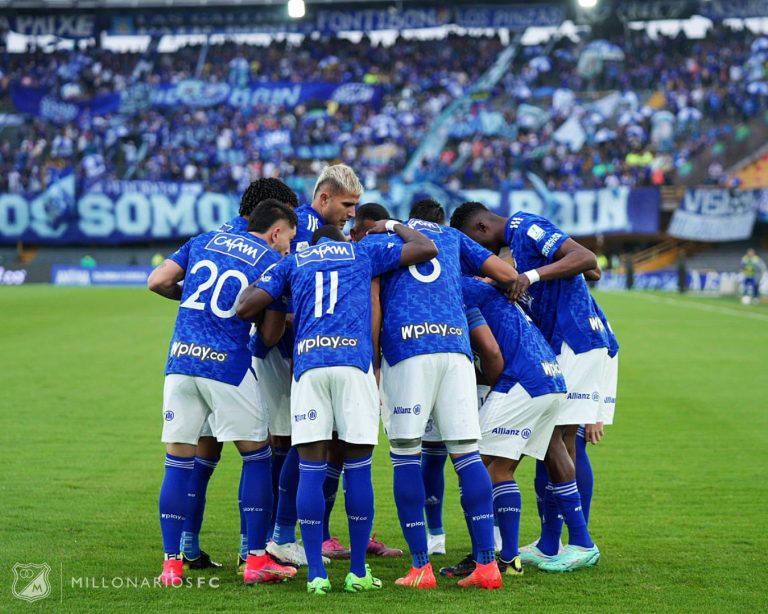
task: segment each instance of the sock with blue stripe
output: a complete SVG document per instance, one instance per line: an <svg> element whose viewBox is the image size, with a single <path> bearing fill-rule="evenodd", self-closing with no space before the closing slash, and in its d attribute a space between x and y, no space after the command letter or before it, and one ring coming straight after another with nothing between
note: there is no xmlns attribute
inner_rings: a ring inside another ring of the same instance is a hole
<svg viewBox="0 0 768 614"><path fill-rule="evenodd" d="M472 523L469 515L466 510L466 505L461 487L459 483L459 490L460 502L471 543L471 555L473 560L477 560L478 557L477 544L473 530Z"/></svg>
<svg viewBox="0 0 768 614"><path fill-rule="evenodd" d="M424 446L422 452L421 463L425 494L425 511L428 530L431 535L440 535L444 534L442 513L443 509L443 501L445 488L444 469L447 457L447 450L445 445L439 446Z"/></svg>
<svg viewBox="0 0 768 614"><path fill-rule="evenodd" d="M584 426L580 426L577 432L576 443L576 460L575 465L577 485L581 500L583 515L588 525L593 492L594 478L591 463L587 451L587 444L584 434Z"/></svg>
<svg viewBox="0 0 768 614"><path fill-rule="evenodd" d="M405 455L397 454L390 452L390 457L392 461L394 470L394 496L397 508L400 524L411 554L413 567L420 568L429 562L427 539L424 517L425 494L421 471L420 455Z"/></svg>
<svg viewBox="0 0 768 614"><path fill-rule="evenodd" d="M195 457L192 474L189 479L185 519L182 532L180 549L190 560L200 557L199 536L203 520L208 483L218 463L219 458L211 458Z"/></svg>
<svg viewBox="0 0 768 614"><path fill-rule="evenodd" d="M291 448L284 461L280 476L279 487L279 495L273 535L273 540L278 544L292 543L296 541L295 529L297 520L297 512L296 503L299 478L299 457L295 446Z"/></svg>
<svg viewBox="0 0 768 614"><path fill-rule="evenodd" d="M245 516L242 510L243 479L244 472L241 466L241 471L238 492L238 508L240 519L240 541L239 554L242 559L247 559L248 549L247 529Z"/></svg>
<svg viewBox="0 0 768 614"><path fill-rule="evenodd" d="M194 457L179 457L167 453L165 457L165 471L159 497L159 510L161 530L166 558L177 558L180 554L180 544L186 509L186 503L189 481L194 465Z"/></svg>
<svg viewBox="0 0 768 614"><path fill-rule="evenodd" d="M333 509L337 495L342 468L343 467L335 463L328 463L326 473L323 489L325 508L323 523L323 541L331 539L330 528L329 524L331 513Z"/></svg>
<svg viewBox="0 0 768 614"><path fill-rule="evenodd" d="M246 522L248 541L248 554L261 555L265 552L267 535L271 517L272 501L271 466L271 458L272 454L270 446L267 445L257 450L241 454L243 462L243 483L241 505Z"/></svg>
<svg viewBox="0 0 768 614"><path fill-rule="evenodd" d="M549 476L543 461L537 460L534 481L534 487L536 496L538 515L543 525L544 514L545 512L544 503L546 492L546 487L549 481Z"/></svg>
<svg viewBox="0 0 768 614"><path fill-rule="evenodd" d="M344 476L344 488L346 511L348 520L351 552L350 572L359 577L366 576L366 553L373 524L374 508L374 497L371 474L372 454L353 459L346 459L343 466Z"/></svg>
<svg viewBox="0 0 768 614"><path fill-rule="evenodd" d="M589 534L582 510L581 501L576 482L576 480L563 483L553 484L553 496L568 528L569 534L569 544L577 545L587 548L592 548L594 544Z"/></svg>
<svg viewBox="0 0 768 614"><path fill-rule="evenodd" d="M323 537L322 524L324 513L323 483L325 479L327 462L318 462L301 459L299 465L299 479L296 503L300 528L308 563L308 582L318 578L327 578L327 573L322 561L322 547Z"/></svg>
<svg viewBox="0 0 768 614"><path fill-rule="evenodd" d="M496 483L493 487L493 497L495 514L498 521L502 539L501 559L509 563L518 555L520 522L522 501L520 491L515 480Z"/></svg>
<svg viewBox="0 0 768 614"><path fill-rule="evenodd" d="M281 471L290 448L282 448L272 447L272 468L271 466L273 499L270 527L268 535L268 541L272 539L272 535L277 514L277 508L279 500L279 487Z"/></svg>
<svg viewBox="0 0 768 614"><path fill-rule="evenodd" d="M471 533L475 536L477 555L476 562L480 564L487 564L495 561L494 535L493 531L494 521L492 487L489 475L481 459L478 450L452 459L458 477L462 492L462 499L471 524Z"/></svg>
<svg viewBox="0 0 768 614"><path fill-rule="evenodd" d="M559 550L563 524L563 517L561 516L557 500L553 493L553 485L549 482L546 487L543 505L544 509L542 520L542 531L537 546L542 553L552 557L557 554Z"/></svg>

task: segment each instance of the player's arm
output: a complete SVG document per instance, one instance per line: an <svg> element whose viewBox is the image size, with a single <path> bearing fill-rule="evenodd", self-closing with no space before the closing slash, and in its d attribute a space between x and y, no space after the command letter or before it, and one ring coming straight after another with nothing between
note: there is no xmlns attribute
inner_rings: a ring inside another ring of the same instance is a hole
<svg viewBox="0 0 768 614"><path fill-rule="evenodd" d="M152 271L147 281L147 286L149 290L169 299L174 300L180 300L182 295L182 287L179 283L184 279L185 271L179 264L170 259L167 259Z"/></svg>
<svg viewBox="0 0 768 614"><path fill-rule="evenodd" d="M265 310L276 298L263 289L252 284L242 292L239 300L236 313L239 318L249 321L255 321L261 312ZM265 344L269 345L266 341Z"/></svg>
<svg viewBox="0 0 768 614"><path fill-rule="evenodd" d="M584 272L583 274L586 280L586 281L595 282L601 279L602 272L599 266L598 266L593 269Z"/></svg>
<svg viewBox="0 0 768 614"><path fill-rule="evenodd" d="M373 367L377 385L380 383L380 364L381 360L380 347L380 335L382 323L382 313L380 301L380 278L377 277L372 280L371 289L371 309L372 319L371 323L372 327Z"/></svg>
<svg viewBox="0 0 768 614"><path fill-rule="evenodd" d="M589 443L596 444L603 438L604 432L604 422L597 422L594 424L589 424L585 425L585 440Z"/></svg>
<svg viewBox="0 0 768 614"><path fill-rule="evenodd" d="M512 265L495 255L490 255L482 265L480 271L483 276L494 280L501 288L509 288L517 281L518 273Z"/></svg>
<svg viewBox="0 0 768 614"><path fill-rule="evenodd" d="M487 324L474 327L470 332L470 343L473 350L478 355L482 371L483 376L488 386L494 386L504 368L504 361L503 356L496 340L489 326Z"/></svg>
<svg viewBox="0 0 768 614"><path fill-rule="evenodd" d="M388 232L394 232L403 240L404 244L401 251L399 264L402 266L408 266L430 260L438 255L438 250L435 244L423 234L395 220L379 220L368 232L368 234L374 234Z"/></svg>
<svg viewBox="0 0 768 614"><path fill-rule="evenodd" d="M264 312L263 320L259 327L259 336L262 341L267 347L271 347L277 344L282 337L285 331L285 326L286 316L285 312L269 309Z"/></svg>
<svg viewBox="0 0 768 614"><path fill-rule="evenodd" d="M560 246L554 256L555 261L519 275L513 291L510 295L511 300L517 300L525 293L532 283L572 277L598 268L596 255L569 237Z"/></svg>

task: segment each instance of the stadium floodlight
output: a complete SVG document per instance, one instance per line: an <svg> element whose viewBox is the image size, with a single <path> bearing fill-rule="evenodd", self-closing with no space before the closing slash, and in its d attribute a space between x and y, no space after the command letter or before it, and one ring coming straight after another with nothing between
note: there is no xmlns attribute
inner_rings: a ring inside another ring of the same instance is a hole
<svg viewBox="0 0 768 614"><path fill-rule="evenodd" d="M595 8L598 2L598 0L578 0L578 4L581 8L590 9Z"/></svg>
<svg viewBox="0 0 768 614"><path fill-rule="evenodd" d="M305 5L304 0L289 0L287 4L287 9L289 17L294 19L298 19L304 17L305 13Z"/></svg>

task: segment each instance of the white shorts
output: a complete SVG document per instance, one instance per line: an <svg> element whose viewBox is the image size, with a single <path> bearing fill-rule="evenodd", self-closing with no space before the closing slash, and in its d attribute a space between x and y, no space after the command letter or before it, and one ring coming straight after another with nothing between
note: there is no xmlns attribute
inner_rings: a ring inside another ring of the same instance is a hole
<svg viewBox="0 0 768 614"><path fill-rule="evenodd" d="M619 366L618 365L619 358L618 353L613 357L607 356L603 374L603 383L600 391L602 396L600 406L598 412L598 421L608 425L613 424L617 391L618 375Z"/></svg>
<svg viewBox="0 0 768 614"><path fill-rule="evenodd" d="M333 431L337 431L339 440L355 444L374 445L378 444L379 424L379 402L375 379L372 368L366 374L356 367L346 366L334 366L306 370L297 381L293 380L291 394L291 436L293 445L331 440Z"/></svg>
<svg viewBox="0 0 768 614"><path fill-rule="evenodd" d="M479 446L481 454L517 460L526 455L540 460L544 459L559 413L561 404L565 396L563 393L552 393L532 398L521 384L516 384L506 393L492 392L480 410L480 422L482 437Z"/></svg>
<svg viewBox="0 0 768 614"><path fill-rule="evenodd" d="M443 441L476 440L480 438L474 368L468 357L458 353L435 353L415 356L405 359L390 367L386 360L382 360L381 378L382 408L382 418L389 439L420 439L424 434L430 418Z"/></svg>
<svg viewBox="0 0 768 614"><path fill-rule="evenodd" d="M201 430L199 434L199 438L208 437L213 437L213 414L209 414L208 419L206 419Z"/></svg>
<svg viewBox="0 0 768 614"><path fill-rule="evenodd" d="M434 419L430 417L425 428L425 432L422 441L431 442L441 442L443 441L441 433L435 424ZM491 387L486 385L476 385L478 410L481 408L487 396L491 389Z"/></svg>
<svg viewBox="0 0 768 614"><path fill-rule="evenodd" d="M237 386L205 378L179 374L170 374L165 377L163 407L164 422L162 436L163 443L182 443L196 445L206 420L211 417L212 434L220 441L265 441L268 435L268 416L260 401L256 379L253 373L249 368L241 383Z"/></svg>
<svg viewBox="0 0 768 614"><path fill-rule="evenodd" d="M606 365L607 355L607 348L598 348L579 354L575 354L568 344L563 341L560 354L556 357L563 374L568 392L562 405L556 425L567 425L594 424L597 420L601 397L601 388L603 384L603 373Z"/></svg>
<svg viewBox="0 0 768 614"><path fill-rule="evenodd" d="M253 365L256 375L263 405L267 409L269 416L269 430L271 435L280 436L291 436L290 396L292 379L290 359L285 358L277 347L273 347L264 359L254 358Z"/></svg>

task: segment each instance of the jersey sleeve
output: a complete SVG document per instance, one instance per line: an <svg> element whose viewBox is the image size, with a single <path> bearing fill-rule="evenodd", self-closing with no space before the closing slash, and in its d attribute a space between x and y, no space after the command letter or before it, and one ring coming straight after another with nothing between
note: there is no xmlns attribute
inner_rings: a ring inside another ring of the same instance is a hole
<svg viewBox="0 0 768 614"><path fill-rule="evenodd" d="M294 257L286 257L267 268L256 282L256 286L270 294L276 300L267 307L273 310L276 303L282 303L281 311L286 311L286 301L282 299L289 289L289 279L294 261Z"/></svg>
<svg viewBox="0 0 768 614"><path fill-rule="evenodd" d="M192 240L189 240L175 252L171 255L168 258L177 264L186 271L188 267L189 257L191 246Z"/></svg>
<svg viewBox="0 0 768 614"><path fill-rule="evenodd" d="M481 312L479 308L475 307L471 307L466 310L466 314L468 323L468 329L470 332L476 328L487 324L487 323Z"/></svg>
<svg viewBox="0 0 768 614"><path fill-rule="evenodd" d="M483 293L484 287L488 285L470 276L464 275L462 278L462 292L464 304L467 311L467 317L469 323L470 311L475 310L479 313L479 309L485 300ZM470 322L470 330L473 328ZM479 326L480 324L475 325Z"/></svg>
<svg viewBox="0 0 768 614"><path fill-rule="evenodd" d="M490 251L479 244L463 233L459 232L460 242L461 266L462 272L473 275L479 275L483 265L489 257L493 255Z"/></svg>
<svg viewBox="0 0 768 614"><path fill-rule="evenodd" d="M399 237L395 236L369 237L358 244L359 248L371 260L372 273L372 277L377 277L382 274L398 268L404 243Z"/></svg>
<svg viewBox="0 0 768 614"><path fill-rule="evenodd" d="M569 237L566 233L544 218L538 217L524 229L525 233L526 239L534 244L538 253L550 261L554 261L554 256L559 248Z"/></svg>

